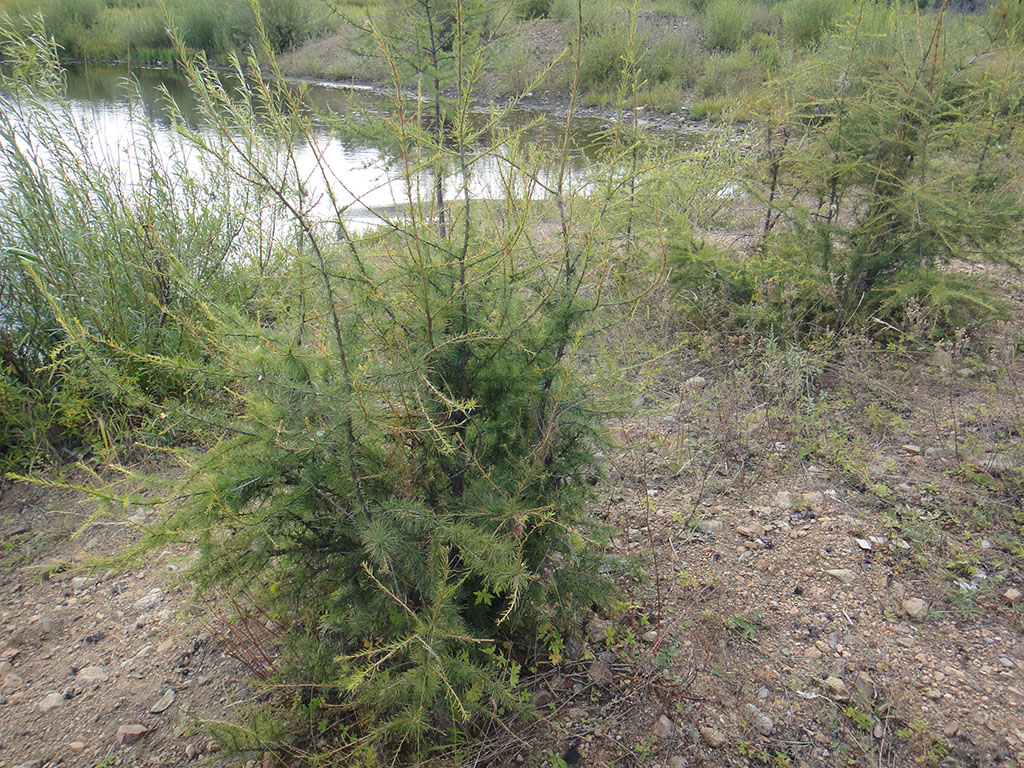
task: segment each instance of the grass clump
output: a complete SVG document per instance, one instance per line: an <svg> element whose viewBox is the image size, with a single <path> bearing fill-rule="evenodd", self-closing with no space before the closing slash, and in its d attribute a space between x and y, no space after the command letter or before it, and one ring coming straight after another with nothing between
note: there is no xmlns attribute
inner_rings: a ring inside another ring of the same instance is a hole
<svg viewBox="0 0 1024 768"><path fill-rule="evenodd" d="M750 5L742 0L712 0L706 8L704 20L704 41L707 48L727 51L737 51L750 33Z"/></svg>
<svg viewBox="0 0 1024 768"><path fill-rule="evenodd" d="M4 45L9 54L0 105L0 165L5 182L0 187L0 389L5 405L0 421L0 453L9 465L23 464L46 454L64 456L84 450L100 450L105 456L134 439L161 440L182 429L172 404L184 408L208 385L197 371L208 361L209 323L203 304L206 296L220 294L230 306L245 290L237 270L238 248L245 229L235 193L214 177L183 162L180 144L159 146L143 124L132 146L124 146L127 167L114 167L89 140L91 125L63 98L63 80L56 72L56 53L38 31L28 39L8 28ZM187 199L175 191L184 186L192 191Z"/></svg>

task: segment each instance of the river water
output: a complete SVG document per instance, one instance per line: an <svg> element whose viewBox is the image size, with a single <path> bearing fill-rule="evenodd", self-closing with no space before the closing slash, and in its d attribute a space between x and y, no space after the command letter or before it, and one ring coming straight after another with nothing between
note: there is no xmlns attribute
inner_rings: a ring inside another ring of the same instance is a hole
<svg viewBox="0 0 1024 768"><path fill-rule="evenodd" d="M186 123L202 132L202 118L184 76L168 69L136 69L131 73L136 87L128 88L127 69L107 66L81 66L67 72L67 96L74 113L87 127L94 150L113 163L124 163L138 144L139 116L145 115L156 140L146 142L146 147L169 147L176 138L167 111L167 96L173 99ZM382 217L393 216L413 199L427 197L432 189L428 170L416 175L417 190L409 191L393 158L358 131L332 131L329 120L317 123L313 145L298 146L295 155L299 178L305 177L305 191L313 201L313 211L320 200L324 220L332 218L336 205L343 207L349 228L364 230L382 222ZM367 115L387 114L390 102L382 94L366 88L355 88L323 83L306 83L306 99L318 108L343 117L350 114L356 123ZM569 178L584 184L588 170L595 162L606 139L608 122L594 118L574 120L570 137ZM449 181L448 197L460 192L465 182L475 199L503 197L511 167L498 153L480 157L468 182L454 173ZM503 127L524 130L524 142L536 146L538 155L555 155L564 130L564 121L516 111L505 120ZM322 174L316 169L318 155L330 173ZM479 118L482 122L488 116L482 109ZM330 197L322 186L330 185Z"/></svg>

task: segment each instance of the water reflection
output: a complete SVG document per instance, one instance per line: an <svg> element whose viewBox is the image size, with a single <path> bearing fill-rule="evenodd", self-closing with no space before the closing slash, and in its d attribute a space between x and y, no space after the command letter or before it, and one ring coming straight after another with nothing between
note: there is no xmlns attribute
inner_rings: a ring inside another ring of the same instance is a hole
<svg viewBox="0 0 1024 768"><path fill-rule="evenodd" d="M334 217L336 205L345 209L345 219L360 230L380 223L380 217L394 214L411 200L431 197L433 185L429 170L412 177L412 191L396 171L396 166L368 131L357 130L363 116L386 113L390 102L382 95L371 90L321 84L306 84L306 100L320 110L348 118L343 137L324 120L316 124L312 145L300 146L295 155L295 170L313 215L329 221ZM152 147L165 156L154 160L167 162L173 153L172 125L168 116L167 97L172 98L187 126L203 131L201 115L184 75L168 69L136 69L131 72L138 85L134 91L127 86L126 68L84 66L67 72L67 96L76 115L86 118L95 132L93 149L112 163L122 163L127 154ZM474 198L498 198L505 194L512 169L498 154L488 154L476 161L472 177L465 184ZM581 183L601 144L605 122L592 119L579 121L571 137L570 168L571 177ZM560 140L563 127L558 120L539 120L534 114L516 113L506 120L504 127L525 130L525 139L544 154L545 148ZM155 134L151 142L140 142L139 112L147 118ZM462 193L463 180L453 173L448 182L447 197ZM483 125L489 116L482 111L474 117ZM185 162L202 162L193 152Z"/></svg>

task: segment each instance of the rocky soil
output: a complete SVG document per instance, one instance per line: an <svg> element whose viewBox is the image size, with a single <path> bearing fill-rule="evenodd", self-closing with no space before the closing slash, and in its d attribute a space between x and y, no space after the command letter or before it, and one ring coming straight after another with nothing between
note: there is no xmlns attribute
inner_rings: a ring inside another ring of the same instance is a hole
<svg viewBox="0 0 1024 768"><path fill-rule="evenodd" d="M1 768L50 766L183 765L216 752L220 745L195 724L225 717L251 697L247 668L225 652L226 646L218 640L218 623L193 602L191 588L175 581L185 553L168 550L125 570L107 567L97 573L86 566L125 547L152 517L138 510L122 521L103 517L89 521L92 505L87 498L68 492L20 484L4 491L0 500L0 764Z"/></svg>
<svg viewBox="0 0 1024 768"><path fill-rule="evenodd" d="M592 766L909 765L1015 766L1024 762L1024 606L1018 510L993 505L986 520L977 518L984 499L959 473L969 465L992 480L1010 474L1019 453L981 453L974 464L941 439L944 423L924 415L950 383L938 371L947 361L929 359L911 374L912 408L901 426L871 439L861 478L799 455L791 425L765 419L743 433L743 388L705 372L650 388L632 417L613 426L622 450L610 459L611 478L598 514L615 528L611 550L643 562L648 581L627 583L622 613L590 620L581 643L569 643L563 664L542 674L533 696L543 719L485 743L478 760L489 765L545 765L566 752ZM252 666L236 661L237 649L195 603L190 587L175 580L188 552L168 550L139 566L93 574L80 567L129 543L148 519L144 510L122 520L89 519L90 504L74 493L15 483L0 499L0 523L5 559L0 574L0 766L182 765L225 754L200 724L238 715L252 699ZM1020 362L1012 369L948 372L960 405L962 437L970 430L968 408L990 414L983 435L995 428L997 410L1019 429L1021 410L1011 410L1013 383L1024 377ZM766 455L731 458L731 438L772 446ZM863 371L882 387L894 372L875 360ZM264 764L260 754L231 754L229 764ZM712 434L722 447L718 453L692 448ZM735 420L736 433L721 428L718 419Z"/></svg>

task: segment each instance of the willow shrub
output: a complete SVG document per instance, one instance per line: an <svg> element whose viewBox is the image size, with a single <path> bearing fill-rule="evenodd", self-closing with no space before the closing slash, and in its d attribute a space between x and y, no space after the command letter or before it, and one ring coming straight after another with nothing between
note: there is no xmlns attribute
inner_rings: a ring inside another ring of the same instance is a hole
<svg viewBox="0 0 1024 768"><path fill-rule="evenodd" d="M377 129L387 136L398 206L395 212L379 211L376 230L358 236L348 227L340 180L326 161L313 127L315 118L275 73L264 77L255 58L235 65L242 86L228 91L200 56L182 64L203 109L207 128L191 135L207 166L239 184L259 184L283 214L273 242L290 261L290 278L264 288L278 303L249 328L225 328L222 369L231 370L242 416L226 439L197 462L185 502L154 537L197 535L202 553L191 574L200 584L255 602L284 629L278 675L297 685L299 709L327 713L308 750L332 750L350 762L369 744L411 755L525 707L518 680L523 663L536 663L538 646L556 658L568 633L577 631L583 615L612 594L595 529L585 513L603 434L599 404L576 359L604 305L607 241L602 214L626 193L615 161L607 177L588 180L590 196L605 191L608 205L585 197L570 170L568 150L572 116L547 148L525 147L520 132L502 128L505 109L479 116L471 112L472 87L483 61L457 0L439 7L427 0L412 5L417 23L403 32L400 55L390 40L375 32L379 50L394 74L392 108ZM470 186L489 166L493 186L481 200ZM231 148L209 141L210 134L236 137ZM420 56L414 67L398 59L411 51ZM257 148L274 148L269 160Z"/></svg>
<svg viewBox="0 0 1024 768"><path fill-rule="evenodd" d="M220 180L187 161L179 141L159 142L141 114L123 134L117 150L96 140L94 119L67 100L54 46L38 33L26 37L10 30L2 49L7 53L0 107L0 393L0 462L19 466L45 454L125 446L137 438L153 439L181 423L172 404L181 405L214 388L201 370L208 361L208 338L212 327L205 309L210 296L220 296L225 304L240 304L244 294L239 245L246 231L244 190L225 188Z"/></svg>

